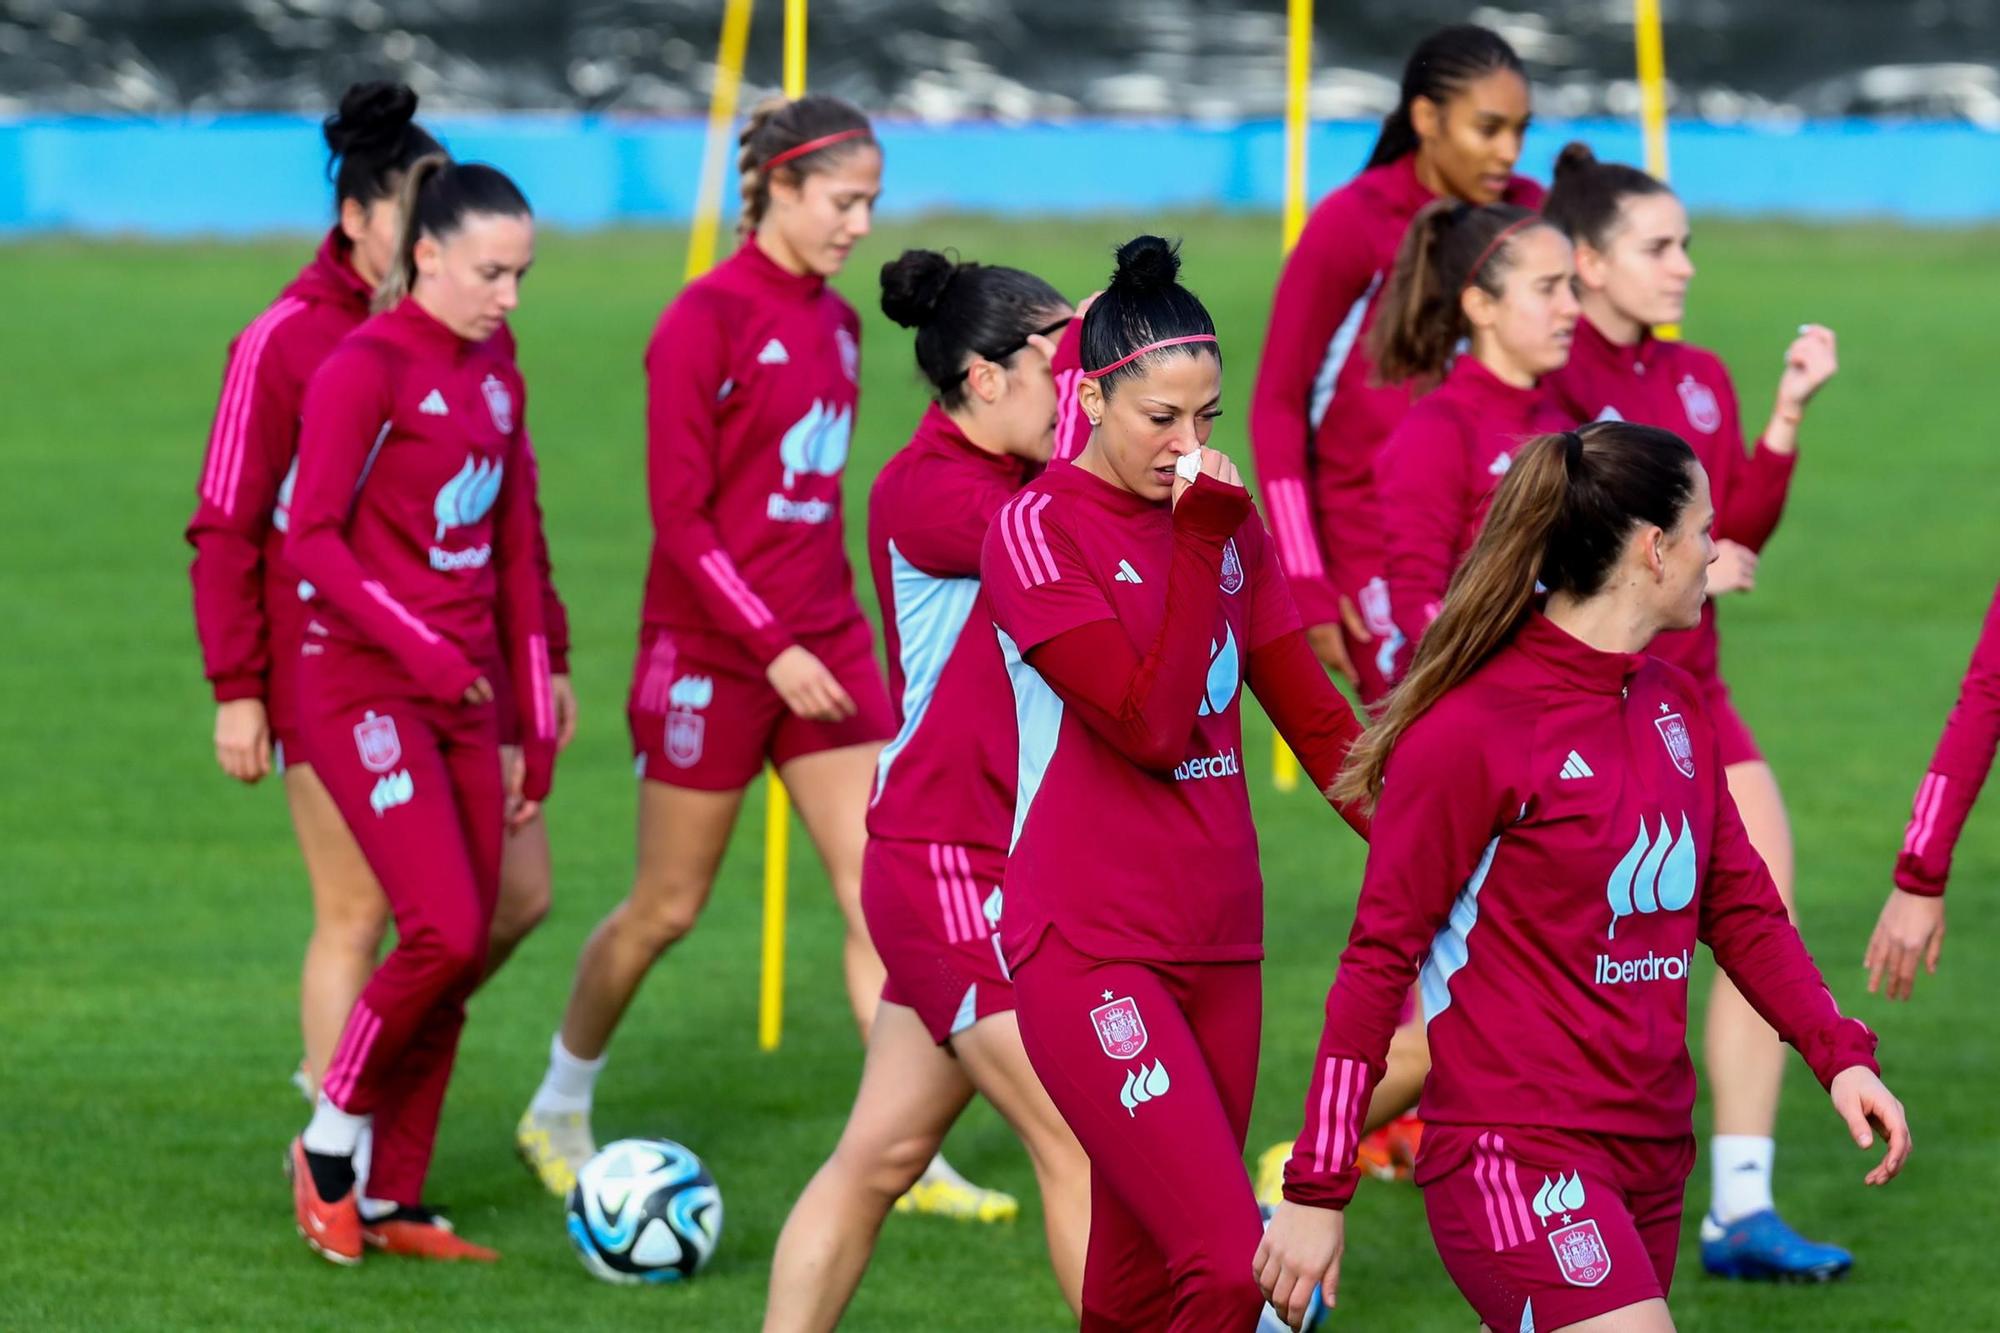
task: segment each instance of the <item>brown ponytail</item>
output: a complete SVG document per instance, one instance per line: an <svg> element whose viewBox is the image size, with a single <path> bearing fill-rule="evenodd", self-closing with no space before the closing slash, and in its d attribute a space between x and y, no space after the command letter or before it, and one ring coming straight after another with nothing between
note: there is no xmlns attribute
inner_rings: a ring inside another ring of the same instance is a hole
<svg viewBox="0 0 2000 1333"><path fill-rule="evenodd" d="M1419 212L1403 238L1376 319L1369 332L1367 349L1384 383L1437 378L1446 370L1456 346L1471 333L1460 298L1465 288L1475 285L1497 298L1513 261L1517 238L1543 223L1533 211L1509 204L1473 205L1438 199Z"/></svg>
<svg viewBox="0 0 2000 1333"><path fill-rule="evenodd" d="M1404 732L1448 692L1466 680L1512 638L1534 604L1538 586L1584 599L1602 590L1632 530L1644 524L1674 531L1694 489L1696 458L1689 446L1672 432L1632 423L1607 421L1532 440L1515 456L1471 552L1452 578L1441 612L1423 635L1409 672L1391 693L1379 718L1352 747L1332 790L1335 800L1374 806L1392 750Z"/></svg>
<svg viewBox="0 0 2000 1333"><path fill-rule="evenodd" d="M479 163L455 163L441 153L420 158L408 170L399 199L401 225L395 257L374 295L371 308L377 312L391 309L413 291L417 280L415 251L419 238L427 236L440 240L456 231L472 215L531 218L532 212L524 195L509 177L491 166Z"/></svg>
<svg viewBox="0 0 2000 1333"><path fill-rule="evenodd" d="M875 144L871 124L862 112L840 98L816 94L792 100L777 96L764 99L753 107L739 136L740 211L737 230L742 237L754 231L768 211L771 179L777 174L794 184L832 164L844 153L863 144ZM805 145L830 136L840 136L839 141L814 150L798 152Z"/></svg>

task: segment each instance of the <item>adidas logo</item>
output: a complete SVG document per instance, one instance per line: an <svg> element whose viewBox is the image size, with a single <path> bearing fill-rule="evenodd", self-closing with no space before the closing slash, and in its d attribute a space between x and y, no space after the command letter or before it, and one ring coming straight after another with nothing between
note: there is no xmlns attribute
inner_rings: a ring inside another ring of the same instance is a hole
<svg viewBox="0 0 2000 1333"><path fill-rule="evenodd" d="M423 414L442 417L448 415L448 407L439 390L433 388L420 404L419 411Z"/></svg>
<svg viewBox="0 0 2000 1333"><path fill-rule="evenodd" d="M1503 452L1494 459L1487 469L1490 475L1497 477L1505 476L1511 467L1511 456Z"/></svg>
<svg viewBox="0 0 2000 1333"><path fill-rule="evenodd" d="M1627 420L1614 405L1606 405L1594 420L1600 422L1608 421L1621 422Z"/></svg>
<svg viewBox="0 0 2000 1333"><path fill-rule="evenodd" d="M1563 780L1574 780L1594 777L1594 772L1587 763L1575 750L1570 750L1559 774Z"/></svg>
<svg viewBox="0 0 2000 1333"><path fill-rule="evenodd" d="M758 354L757 360L760 364L771 365L782 365L789 364L789 354L783 344L776 338L771 338Z"/></svg>
<svg viewBox="0 0 2000 1333"><path fill-rule="evenodd" d="M1130 565L1129 561L1120 559L1118 571L1114 576L1115 581L1136 585L1143 583L1143 579L1137 571Z"/></svg>

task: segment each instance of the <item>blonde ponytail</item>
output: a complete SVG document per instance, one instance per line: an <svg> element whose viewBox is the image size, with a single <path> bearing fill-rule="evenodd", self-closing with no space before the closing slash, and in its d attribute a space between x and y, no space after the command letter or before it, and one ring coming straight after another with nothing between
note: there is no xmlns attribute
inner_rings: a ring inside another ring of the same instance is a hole
<svg viewBox="0 0 2000 1333"><path fill-rule="evenodd" d="M398 196L400 225L395 256L374 293L370 309L378 313L391 309L408 296L415 286L416 274L414 251L422 231L419 204L424 186L451 162L443 152L420 157L407 171Z"/></svg>
<svg viewBox="0 0 2000 1333"><path fill-rule="evenodd" d="M1536 437L1518 454L1498 492L1477 541L1451 581L1441 612L1424 634L1407 675L1391 693L1381 716L1351 748L1333 789L1336 800L1364 803L1372 811L1391 752L1405 730L1445 694L1469 677L1512 637L1531 606L1550 540L1563 516L1569 485L1565 454L1571 434Z"/></svg>

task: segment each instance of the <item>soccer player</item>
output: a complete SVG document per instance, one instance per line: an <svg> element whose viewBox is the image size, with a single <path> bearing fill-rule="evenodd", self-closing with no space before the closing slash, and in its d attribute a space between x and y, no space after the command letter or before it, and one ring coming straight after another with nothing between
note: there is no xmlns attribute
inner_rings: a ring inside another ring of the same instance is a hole
<svg viewBox="0 0 2000 1333"><path fill-rule="evenodd" d="M1415 214L1434 200L1536 207L1541 187L1513 172L1530 119L1530 91L1520 59L1504 39L1486 28L1456 24L1434 32L1415 47L1404 69L1398 106L1386 119L1363 173L1316 206L1279 279L1250 410L1250 435L1279 553L1316 653L1372 703L1387 691L1400 645L1391 615L1373 477L1374 455L1414 400L1413 385L1382 381L1367 344L1398 249Z"/></svg>
<svg viewBox="0 0 2000 1333"><path fill-rule="evenodd" d="M775 766L814 841L846 920L845 967L850 1003L864 1035L882 991L883 970L867 937L859 900L869 782L881 744L895 732L894 717L844 550L841 484L858 400L860 320L828 283L870 229L883 158L865 115L840 99L818 95L757 106L740 136L743 244L732 257L683 290L664 312L647 350L649 483L654 539L628 716L640 780L638 864L629 897L603 919L584 946L544 1079L516 1128L517 1150L552 1192L565 1193L595 1148L589 1118L594 1086L616 1025L657 957L693 929L710 892L747 788L767 760ZM970 1216L1003 1202L962 1182L938 1163L927 1202Z"/></svg>
<svg viewBox="0 0 2000 1333"><path fill-rule="evenodd" d="M1082 1327L1208 1330L1253 1326L1262 1302L1246 1264L1259 1239L1260 1215L1241 1161L1258 1055L1263 896L1242 760L1240 685L1246 680L1317 784L1329 783L1358 725L1309 649L1271 545L1230 460L1204 446L1220 408L1221 359L1210 314L1177 280L1179 257L1164 239L1142 235L1119 248L1117 273L1082 321L1080 401L1093 433L1072 465L1051 468L1001 508L985 539L980 568L1014 691L1019 751L1017 798L1000 929L1022 1040L1037 1075L1090 1158L1091 1222L1082 1296Z"/></svg>
<svg viewBox="0 0 2000 1333"><path fill-rule="evenodd" d="M1871 994L1885 987L1889 1000L1908 999L1912 995L1919 964L1935 975L1945 930L1944 895L1956 842L1990 770L2000 738L2000 588L1996 590L1956 701L1917 794L1893 875L1894 884L1864 956Z"/></svg>
<svg viewBox="0 0 2000 1333"><path fill-rule="evenodd" d="M1277 548L1313 648L1327 667L1351 681L1364 704L1381 699L1407 649L1392 617L1373 473L1375 454L1414 401L1415 385L1383 382L1367 345L1398 250L1416 213L1435 200L1537 207L1542 191L1535 182L1513 173L1531 117L1531 92L1520 58L1501 36L1481 26L1451 25L1431 33L1414 48L1403 70L1398 104L1386 119L1363 172L1317 205L1279 278L1250 408L1249 434ZM1401 1112L1413 1102L1428 1064L1413 1006L1398 1039L1361 1151L1376 1176L1407 1175L1422 1125ZM1275 1204L1288 1143L1278 1143L1259 1157L1259 1196Z"/></svg>
<svg viewBox="0 0 2000 1333"><path fill-rule="evenodd" d="M1281 1206L1255 1259L1260 1282L1280 1309L1295 1318L1316 1286L1334 1301L1354 1142L1403 997L1419 969L1434 1063L1424 1094L1425 1131L1416 1171L1443 1264L1487 1328L1652 1333L1673 1328L1667 1310L1686 1176L1693 1162L1694 1071L1685 1046L1687 978L1696 941L1705 942L1754 1005L1805 1057L1859 1147L1887 1138L1887 1154L1865 1177L1879 1186L1900 1171L1910 1146L1904 1110L1877 1077L1872 1032L1840 1014L1735 812L1718 727L1699 681L1644 652L1656 633L1699 623L1714 546L1709 481L1694 452L1671 431L1605 421L1529 443L1504 479L1482 533L1384 714L1352 751L1335 794L1375 803L1373 836L1355 924L1339 963Z"/></svg>
<svg viewBox="0 0 2000 1333"><path fill-rule="evenodd" d="M1566 362L1579 312L1571 245L1561 230L1532 211L1508 205L1469 206L1440 202L1426 206L1407 233L1369 341L1371 356L1385 381L1436 385L1403 418L1375 459L1374 470L1395 639L1413 646L1439 612L1451 575L1472 545L1496 488L1519 448L1533 437L1568 424L1551 404L1540 380Z"/></svg>
<svg viewBox="0 0 2000 1333"><path fill-rule="evenodd" d="M531 212L519 190L499 171L429 155L407 170L400 240L378 301L385 309L351 334L321 363L306 393L285 557L312 589L298 673L300 730L317 772L395 911L398 943L362 989L321 1083L314 1115L288 1154L298 1228L312 1249L340 1264L358 1262L364 1244L434 1258L492 1260L495 1252L459 1239L421 1192L469 995L481 979L497 897L504 827L530 819L549 790L556 726L536 555L534 475L525 446L524 390L501 332L534 254ZM524 732L521 760L503 767L491 663L505 655ZM423 1145L416 1155L378 1156L359 1203L352 1154L370 1117L383 1122L382 1141L401 1134Z"/></svg>
<svg viewBox="0 0 2000 1333"><path fill-rule="evenodd" d="M279 769L312 889L315 922L305 955L300 993L307 1096L315 1093L354 1001L375 966L390 914L388 903L300 743L296 681L306 608L283 548L295 483L301 401L312 373L337 343L368 316L371 293L393 265L400 221L399 189L411 164L440 146L414 119L418 96L400 83L352 85L324 126L339 219L291 285L232 344L188 539L196 551L191 571L195 619L217 705L215 740L218 762L227 775L250 784ZM488 959L489 974L547 912L550 872L546 825L537 817L509 836ZM575 701L567 672L566 615L553 587L537 514L537 541L560 741L566 744L575 727ZM503 741L518 741L518 729L503 695Z"/></svg>
<svg viewBox="0 0 2000 1333"><path fill-rule="evenodd" d="M1055 452L1060 422L1081 422L1056 397L1056 342L1075 317L1069 302L1044 280L1017 269L956 261L931 250L911 250L882 268L882 307L892 320L915 331L916 360L935 397L910 442L883 467L869 495L869 545L901 727L878 761L861 886L868 930L888 973L869 1039L861 1086L840 1143L792 1208L773 1257L765 1330L831 1330L860 1282L882 1220L918 1176L975 1090L985 1095L1022 1137L1041 1187L1051 1260L1071 1309L1079 1309L1089 1198L1089 1162L1029 1066L1015 1021L1013 989L999 951L1002 881L1013 824L1017 753L1010 687L980 576L980 553L992 517Z"/></svg>
<svg viewBox="0 0 2000 1333"><path fill-rule="evenodd" d="M1719 554L1696 627L1662 634L1647 650L1687 671L1700 689L1719 738L1720 761L1751 841L1790 910L1794 910L1794 849L1781 791L1746 722L1734 707L1720 669L1717 600L1753 588L1758 555L1779 520L1792 474L1800 430L1811 400L1837 369L1833 331L1805 325L1787 349L1771 412L1753 450L1746 454L1736 392L1727 370L1713 353L1689 343L1657 339L1651 328L1681 322L1692 275L1687 214L1679 201L1660 181L1630 166L1597 162L1585 144L1568 144L1560 157L1544 212L1573 236L1583 312L1569 362L1546 382L1572 422L1618 418L1668 429L1691 444L1711 480ZM1784 1059L1777 1037L1725 974L1717 974L1707 1012L1703 1051L1714 1102L1714 1136L1710 1143L1711 1205L1701 1224L1702 1263L1713 1275L1750 1279L1830 1279L1847 1271L1853 1260L1845 1249L1801 1238L1775 1211L1772 1189L1774 1138Z"/></svg>

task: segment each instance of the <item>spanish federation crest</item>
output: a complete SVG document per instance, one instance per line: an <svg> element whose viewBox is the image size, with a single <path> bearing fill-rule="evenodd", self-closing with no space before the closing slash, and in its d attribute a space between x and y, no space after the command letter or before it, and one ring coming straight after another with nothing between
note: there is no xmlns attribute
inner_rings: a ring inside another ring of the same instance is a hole
<svg viewBox="0 0 2000 1333"><path fill-rule="evenodd" d="M1690 375L1683 377L1677 389L1690 423L1694 428L1708 434L1714 433L1721 425L1721 413L1715 393Z"/></svg>
<svg viewBox="0 0 2000 1333"><path fill-rule="evenodd" d="M1220 576L1220 589L1227 594L1237 594L1244 585L1245 575L1236 544L1232 538L1225 543Z"/></svg>
<svg viewBox="0 0 2000 1333"><path fill-rule="evenodd" d="M843 372L852 383L858 380L858 344L854 336L843 326L835 330L835 338Z"/></svg>
<svg viewBox="0 0 2000 1333"><path fill-rule="evenodd" d="M666 719L664 743L666 758L677 767L690 768L701 759L705 736L705 719L702 712L713 699L712 678L704 676L684 676L674 682L669 691L670 710Z"/></svg>
<svg viewBox="0 0 2000 1333"><path fill-rule="evenodd" d="M504 381L492 374L488 374L481 383L481 389L496 429L503 435L511 434L513 427L513 407L511 393Z"/></svg>
<svg viewBox="0 0 2000 1333"><path fill-rule="evenodd" d="M371 772L383 773L395 767L401 760L400 742L394 718L369 711L353 729L359 756L364 766Z"/></svg>
<svg viewBox="0 0 2000 1333"><path fill-rule="evenodd" d="M1595 1220L1585 1220L1552 1232L1548 1238L1564 1280L1574 1286L1595 1287L1607 1279L1612 1267L1612 1261Z"/></svg>
<svg viewBox="0 0 2000 1333"><path fill-rule="evenodd" d="M1114 999L1094 1009L1090 1013L1101 1047L1107 1056L1119 1060L1132 1059L1145 1049L1148 1037L1135 1000L1130 997Z"/></svg>
<svg viewBox="0 0 2000 1333"><path fill-rule="evenodd" d="M1678 713L1669 713L1655 719L1655 725L1677 770L1685 777L1692 779L1695 775L1694 755L1690 736L1682 716Z"/></svg>

